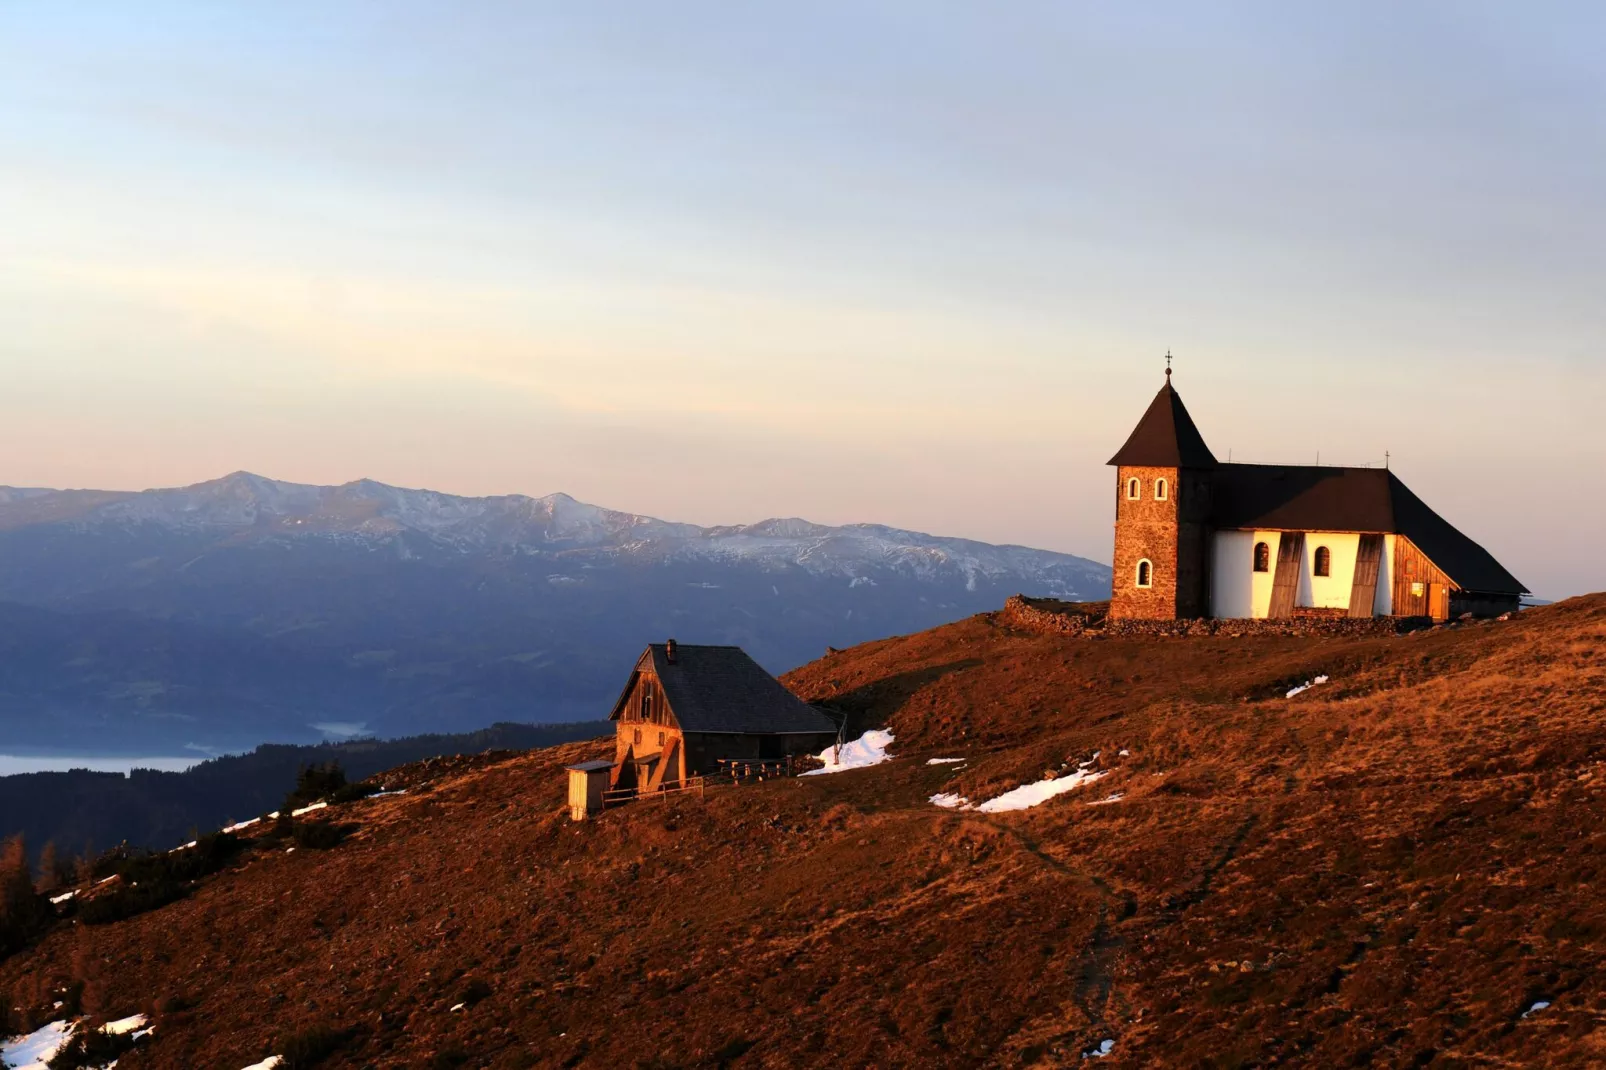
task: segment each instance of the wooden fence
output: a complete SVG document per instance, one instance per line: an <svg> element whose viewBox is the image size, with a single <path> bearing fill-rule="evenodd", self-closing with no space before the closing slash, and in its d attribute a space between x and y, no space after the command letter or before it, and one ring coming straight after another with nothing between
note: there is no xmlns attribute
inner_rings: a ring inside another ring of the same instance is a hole
<svg viewBox="0 0 1606 1070"><path fill-rule="evenodd" d="M700 799L704 796L706 778L700 776L677 782L673 782L653 791L641 792L634 788L611 789L603 792L602 796L604 808L621 805L635 801L650 801L695 792Z"/></svg>

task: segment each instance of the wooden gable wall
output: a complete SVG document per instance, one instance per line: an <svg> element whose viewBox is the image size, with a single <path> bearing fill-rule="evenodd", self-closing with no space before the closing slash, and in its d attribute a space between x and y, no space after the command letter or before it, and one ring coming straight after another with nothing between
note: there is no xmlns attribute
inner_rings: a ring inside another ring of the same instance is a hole
<svg viewBox="0 0 1606 1070"><path fill-rule="evenodd" d="M1441 620L1449 616L1449 596L1456 586L1448 575L1431 562L1407 537L1400 535L1395 538L1393 569L1393 615L1428 617Z"/></svg>

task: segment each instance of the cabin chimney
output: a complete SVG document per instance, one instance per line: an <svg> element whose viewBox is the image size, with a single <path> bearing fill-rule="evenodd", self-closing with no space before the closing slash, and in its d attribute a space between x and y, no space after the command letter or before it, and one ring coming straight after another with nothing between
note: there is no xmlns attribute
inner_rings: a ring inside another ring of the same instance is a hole
<svg viewBox="0 0 1606 1070"><path fill-rule="evenodd" d="M667 641L665 650L667 663L672 665L677 663L677 643L672 637Z"/></svg>

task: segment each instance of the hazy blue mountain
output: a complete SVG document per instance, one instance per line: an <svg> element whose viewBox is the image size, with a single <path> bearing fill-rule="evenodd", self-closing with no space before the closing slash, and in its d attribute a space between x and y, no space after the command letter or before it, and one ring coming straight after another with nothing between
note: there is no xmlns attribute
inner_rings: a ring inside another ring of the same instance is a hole
<svg viewBox="0 0 1606 1070"><path fill-rule="evenodd" d="M736 527L701 528L586 505L564 495L468 498L360 481L336 487L297 485L241 473L191 487L133 493L0 489L0 696L0 747L229 747L320 738L320 725L387 735L466 730L501 721L568 721L603 717L634 655L650 640L741 644L771 670L782 671L837 646L919 629L997 606L1012 592L1092 599L1109 594L1109 568L1071 555L943 538L868 524L829 527L789 518Z"/></svg>

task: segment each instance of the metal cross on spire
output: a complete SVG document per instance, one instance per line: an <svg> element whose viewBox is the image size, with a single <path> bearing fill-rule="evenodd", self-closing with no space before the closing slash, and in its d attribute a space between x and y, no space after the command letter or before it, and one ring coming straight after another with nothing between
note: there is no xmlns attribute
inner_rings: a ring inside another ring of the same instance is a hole
<svg viewBox="0 0 1606 1070"><path fill-rule="evenodd" d="M1165 359L1166 359L1166 369L1165 373L1168 383L1172 374L1172 355L1168 348Z"/></svg>

